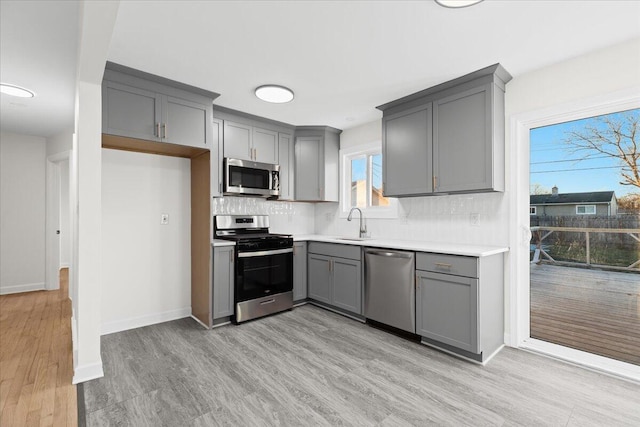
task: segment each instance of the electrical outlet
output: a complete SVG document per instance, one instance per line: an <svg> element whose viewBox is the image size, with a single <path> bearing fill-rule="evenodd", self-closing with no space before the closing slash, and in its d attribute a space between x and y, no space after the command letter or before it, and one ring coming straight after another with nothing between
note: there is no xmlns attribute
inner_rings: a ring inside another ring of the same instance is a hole
<svg viewBox="0 0 640 427"><path fill-rule="evenodd" d="M469 220L470 225L473 226L479 226L480 224L480 214L478 213L470 213Z"/></svg>
<svg viewBox="0 0 640 427"><path fill-rule="evenodd" d="M161 214L161 220L160 224L163 225L168 225L169 223L169 214Z"/></svg>

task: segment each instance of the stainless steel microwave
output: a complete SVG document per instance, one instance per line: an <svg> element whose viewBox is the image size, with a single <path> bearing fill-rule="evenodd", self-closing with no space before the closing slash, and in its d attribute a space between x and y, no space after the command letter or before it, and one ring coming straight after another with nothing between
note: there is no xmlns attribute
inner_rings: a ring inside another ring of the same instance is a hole
<svg viewBox="0 0 640 427"><path fill-rule="evenodd" d="M230 158L224 158L224 195L247 196L254 196L272 198L278 198L280 194L280 187L279 174L280 166L276 164L270 164Z"/></svg>

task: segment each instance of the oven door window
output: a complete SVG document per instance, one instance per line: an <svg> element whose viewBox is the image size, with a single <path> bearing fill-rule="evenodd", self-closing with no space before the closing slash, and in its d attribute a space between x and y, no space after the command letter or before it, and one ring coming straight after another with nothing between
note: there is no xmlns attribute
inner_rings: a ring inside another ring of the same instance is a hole
<svg viewBox="0 0 640 427"><path fill-rule="evenodd" d="M229 166L229 185L233 187L238 187L258 189L262 189L266 190L270 189L270 179L271 173L267 170L233 166Z"/></svg>
<svg viewBox="0 0 640 427"><path fill-rule="evenodd" d="M236 265L237 266L235 282L236 298L236 302L245 301L289 291L292 291L293 285L293 257L292 253L284 253L286 254L267 255L252 257L238 257Z"/></svg>

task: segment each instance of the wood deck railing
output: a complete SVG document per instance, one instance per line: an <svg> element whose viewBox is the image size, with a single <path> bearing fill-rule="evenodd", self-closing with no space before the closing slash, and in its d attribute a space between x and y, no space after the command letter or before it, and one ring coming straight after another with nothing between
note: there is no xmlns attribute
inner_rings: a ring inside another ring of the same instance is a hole
<svg viewBox="0 0 640 427"><path fill-rule="evenodd" d="M625 267L609 265L592 264L591 259L591 253L590 234L593 233L625 234L640 243L640 229L625 229L603 228L587 228L540 226L530 227L534 237L532 239L536 246L532 263L539 263L543 261L542 257L552 263L562 265L584 265L630 271L635 271L640 269L640 258L630 265ZM557 261L542 247L543 241L554 232L566 232L585 233L586 257L586 262L584 263L565 261ZM542 234L543 230L547 233Z"/></svg>

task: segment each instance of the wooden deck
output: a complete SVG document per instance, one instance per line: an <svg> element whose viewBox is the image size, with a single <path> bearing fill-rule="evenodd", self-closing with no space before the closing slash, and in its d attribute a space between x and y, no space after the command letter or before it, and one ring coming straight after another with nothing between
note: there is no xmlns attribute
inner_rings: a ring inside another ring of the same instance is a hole
<svg viewBox="0 0 640 427"><path fill-rule="evenodd" d="M634 364L640 365L640 273L611 272L541 264L531 264L531 337Z"/></svg>

